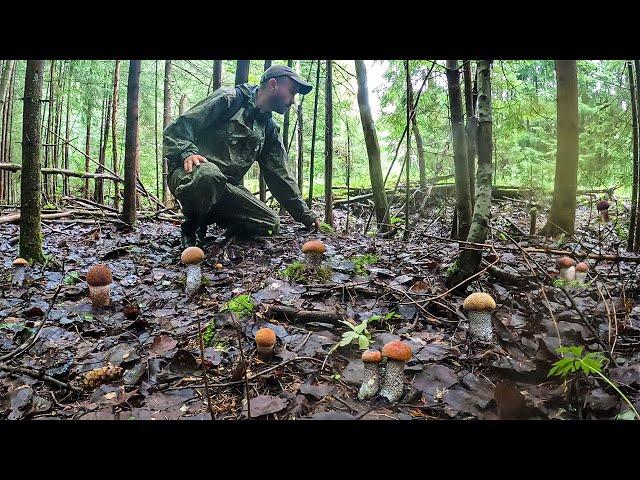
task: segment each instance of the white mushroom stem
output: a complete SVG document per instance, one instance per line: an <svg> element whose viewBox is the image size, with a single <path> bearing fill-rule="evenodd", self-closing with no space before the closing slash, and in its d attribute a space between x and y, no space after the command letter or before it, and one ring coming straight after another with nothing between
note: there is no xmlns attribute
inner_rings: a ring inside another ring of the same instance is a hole
<svg viewBox="0 0 640 480"><path fill-rule="evenodd" d="M570 266L572 267L562 268L560 269L559 274L560 278L567 281L574 281L576 278L575 266Z"/></svg>
<svg viewBox="0 0 640 480"><path fill-rule="evenodd" d="M265 360L270 360L273 354L274 349L274 345L266 346L257 345L256 348L257 353L260 359Z"/></svg>
<svg viewBox="0 0 640 480"><path fill-rule="evenodd" d="M469 335L474 339L488 341L492 340L493 335L492 320L492 316L491 311L472 311L474 310L468 312L469 324Z"/></svg>
<svg viewBox="0 0 640 480"><path fill-rule="evenodd" d="M374 397L378 392L380 388L379 373L379 363L371 362L364 362L364 370L363 381L358 394L358 399L363 400Z"/></svg>
<svg viewBox="0 0 640 480"><path fill-rule="evenodd" d="M15 268L12 283L20 287L22 287L25 278L26 266L24 265L16 265Z"/></svg>
<svg viewBox="0 0 640 480"><path fill-rule="evenodd" d="M89 286L89 294L92 301L92 305L95 307L103 307L109 305L110 299L110 284L102 286Z"/></svg>
<svg viewBox="0 0 640 480"><path fill-rule="evenodd" d="M607 208L602 210L600 210L600 216L602 221L606 223L607 222L609 221L609 217Z"/></svg>
<svg viewBox="0 0 640 480"><path fill-rule="evenodd" d="M307 252L306 254L305 252L306 262L307 264L312 267L316 267L321 264L323 256L323 254L322 253L312 252Z"/></svg>
<svg viewBox="0 0 640 480"><path fill-rule="evenodd" d="M380 395L392 403L399 401L402 397L404 386L404 368L405 362L397 360L388 359L380 392Z"/></svg>
<svg viewBox="0 0 640 480"><path fill-rule="evenodd" d="M583 284L586 282L587 274L589 272L582 272L576 271L575 274L575 278L579 283Z"/></svg>
<svg viewBox="0 0 640 480"><path fill-rule="evenodd" d="M196 264L190 264L186 266L186 284L185 293L190 297L198 291L200 287L202 274L201 271L201 267L200 262Z"/></svg>

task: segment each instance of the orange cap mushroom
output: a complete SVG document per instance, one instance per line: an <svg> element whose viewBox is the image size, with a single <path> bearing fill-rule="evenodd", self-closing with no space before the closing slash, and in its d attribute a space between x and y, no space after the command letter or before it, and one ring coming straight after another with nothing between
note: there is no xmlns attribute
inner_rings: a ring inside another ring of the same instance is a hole
<svg viewBox="0 0 640 480"><path fill-rule="evenodd" d="M390 359L399 361L404 362L409 361L412 355L411 348L405 343L401 341L397 340L396 341L392 341L384 345L381 355Z"/></svg>
<svg viewBox="0 0 640 480"><path fill-rule="evenodd" d="M186 265L196 264L201 262L204 258L204 254L203 250L198 247L188 247L182 252L181 259L182 263Z"/></svg>
<svg viewBox="0 0 640 480"><path fill-rule="evenodd" d="M104 286L111 284L113 280L112 272L108 266L104 264L97 264L88 269L86 277L87 284L93 287L97 287Z"/></svg>
<svg viewBox="0 0 640 480"><path fill-rule="evenodd" d="M266 327L260 329L256 332L255 339L257 345L261 347L269 347L273 346L276 342L276 337L275 333L271 328Z"/></svg>

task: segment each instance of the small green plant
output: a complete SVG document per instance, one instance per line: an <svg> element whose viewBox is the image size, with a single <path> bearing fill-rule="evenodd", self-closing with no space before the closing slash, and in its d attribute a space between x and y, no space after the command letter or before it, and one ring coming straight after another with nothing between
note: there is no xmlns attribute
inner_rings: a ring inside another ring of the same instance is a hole
<svg viewBox="0 0 640 480"><path fill-rule="evenodd" d="M322 222L320 224L320 232L321 232L325 234L329 234L334 233L334 229L329 224Z"/></svg>
<svg viewBox="0 0 640 480"><path fill-rule="evenodd" d="M557 352L564 356L554 364L548 373L548 377L557 376L565 377L569 374L578 373L582 372L586 377L594 373L601 378L616 391L630 408L640 421L640 415L629 400L610 379L602 373L603 364L605 359L601 352L588 352L583 354L584 350L583 346L558 347ZM629 415L620 417L626 419Z"/></svg>
<svg viewBox="0 0 640 480"><path fill-rule="evenodd" d="M235 297L228 302L221 311L230 311L236 314L240 317L248 317L252 315L255 309L255 307L251 298L248 294L242 294Z"/></svg>
<svg viewBox="0 0 640 480"><path fill-rule="evenodd" d="M359 325L354 325L347 321L341 320L340 322L349 328L349 331L342 334L342 339L331 349L330 353L339 347L343 347L356 342L361 350L366 350L371 342L371 335L367 328L369 319L362 321Z"/></svg>
<svg viewBox="0 0 640 480"><path fill-rule="evenodd" d="M365 270L366 265L374 264L379 261L379 256L372 254L363 254L355 257L353 261L355 269L355 273L359 275L366 275L366 268Z"/></svg>
<svg viewBox="0 0 640 480"><path fill-rule="evenodd" d="M215 322L211 321L206 327L203 332L203 342L206 347L208 347L212 345L216 335L215 326Z"/></svg>
<svg viewBox="0 0 640 480"><path fill-rule="evenodd" d="M378 321L382 324L386 323L393 319L397 318L401 318L401 317L397 312L393 311L389 312L383 316L382 316L378 314L372 315L368 320L369 322Z"/></svg>
<svg viewBox="0 0 640 480"><path fill-rule="evenodd" d="M282 276L288 279L293 281L300 282L305 280L305 272L306 268L305 264L299 261L295 261L288 266L281 272Z"/></svg>
<svg viewBox="0 0 640 480"><path fill-rule="evenodd" d="M79 275L77 272L73 271L67 274L64 278L63 283L66 285L74 285L80 281Z"/></svg>
<svg viewBox="0 0 640 480"><path fill-rule="evenodd" d="M585 282L584 284L576 280L566 280L558 278L559 279L554 280L553 285L556 287L560 287L581 288L586 288L587 284Z"/></svg>
<svg viewBox="0 0 640 480"><path fill-rule="evenodd" d="M393 225L404 223L404 219L397 217L394 216L390 218L390 223Z"/></svg>

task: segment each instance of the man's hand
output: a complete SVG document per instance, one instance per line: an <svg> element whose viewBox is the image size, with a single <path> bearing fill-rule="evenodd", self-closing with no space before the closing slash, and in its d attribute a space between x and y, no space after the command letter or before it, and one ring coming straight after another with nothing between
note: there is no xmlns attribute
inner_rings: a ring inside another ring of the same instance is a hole
<svg viewBox="0 0 640 480"><path fill-rule="evenodd" d="M206 158L200 155L193 154L189 156L184 159L184 168L185 172L190 173L192 172L193 168L207 162Z"/></svg>
<svg viewBox="0 0 640 480"><path fill-rule="evenodd" d="M319 231L320 227L320 222L319 218L317 218L313 221L315 222L309 226L309 230L314 232L316 233Z"/></svg>

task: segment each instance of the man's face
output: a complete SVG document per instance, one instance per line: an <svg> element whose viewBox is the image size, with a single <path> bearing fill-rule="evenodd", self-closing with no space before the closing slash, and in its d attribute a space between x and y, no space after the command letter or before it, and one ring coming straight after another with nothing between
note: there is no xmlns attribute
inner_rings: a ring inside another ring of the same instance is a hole
<svg viewBox="0 0 640 480"><path fill-rule="evenodd" d="M284 76L269 80L270 102L271 109L282 115L294 104L295 96L298 92L299 87L297 83L290 78Z"/></svg>

